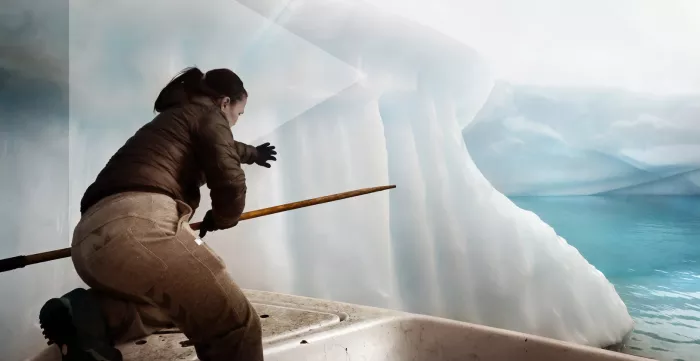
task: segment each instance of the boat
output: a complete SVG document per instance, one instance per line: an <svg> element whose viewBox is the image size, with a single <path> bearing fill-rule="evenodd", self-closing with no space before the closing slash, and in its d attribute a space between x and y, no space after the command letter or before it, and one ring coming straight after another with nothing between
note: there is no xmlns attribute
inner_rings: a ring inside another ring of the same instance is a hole
<svg viewBox="0 0 700 361"><path fill-rule="evenodd" d="M436 317L312 298L255 290L243 290L261 316L265 361L346 361L350 360L387 361L547 361L643 361L648 359L599 348L585 346L517 332ZM119 346L125 361L154 361L197 360L195 350L184 335L177 329L166 329L141 339L134 340ZM57 347L51 345L30 361L60 361L61 357Z"/></svg>

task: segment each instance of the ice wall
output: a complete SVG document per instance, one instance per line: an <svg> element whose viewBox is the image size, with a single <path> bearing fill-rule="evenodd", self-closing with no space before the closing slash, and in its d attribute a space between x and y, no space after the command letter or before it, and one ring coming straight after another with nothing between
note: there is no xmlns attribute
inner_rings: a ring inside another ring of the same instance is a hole
<svg viewBox="0 0 700 361"><path fill-rule="evenodd" d="M464 130L463 134L468 150L479 169L499 191L509 195L557 195L634 194L700 195L700 129L697 124L700 117L700 95L651 95L613 89L582 89L522 86L500 83L493 90L488 101L474 120Z"/></svg>
<svg viewBox="0 0 700 361"><path fill-rule="evenodd" d="M249 107L233 132L239 140L255 144L268 140L277 146L281 155L272 169L246 168L249 185L247 210L358 188L395 182L397 190L244 222L232 230L208 234L207 240L227 262L233 275L243 287L285 292L438 315L598 346L619 342L633 323L610 282L533 213L521 210L492 188L470 159L460 131L480 109L494 84L478 55L468 47L434 31L380 11L359 1L246 1L208 0L194 8L191 2L158 0L147 3L132 1L99 3L71 0L70 65L70 124L61 123L58 134L39 126L22 140L40 148L33 154L18 153L4 137L3 176L11 172L17 181L2 189L3 197L14 197L18 189L36 198L7 198L14 216L2 220L4 228L17 229L12 247L3 248L3 257L68 246L70 228L77 223L79 197L107 159L138 127L151 119L152 100L173 74L192 63L206 69L225 66L237 70L250 92ZM79 284L67 261L58 261L0 275L3 300L1 348L20 358L30 354L30 347L43 345L35 319L43 300L60 294ZM200 218L209 205L204 201L195 218ZM49 140L59 143L62 154L51 148ZM59 168L56 173L44 173L49 165ZM68 178L56 175L69 167ZM37 227L37 215L47 219ZM54 162L47 154L61 158Z"/></svg>
<svg viewBox="0 0 700 361"><path fill-rule="evenodd" d="M39 252L66 246L71 229L68 215L69 157L68 137L69 121L68 86L68 13L67 2L47 1L40 5L33 1L7 0L0 7L0 227L1 231L0 258ZM58 261L10 273L0 274L0 360L20 360L46 343L36 325L42 299L79 284L70 263L66 261Z"/></svg>

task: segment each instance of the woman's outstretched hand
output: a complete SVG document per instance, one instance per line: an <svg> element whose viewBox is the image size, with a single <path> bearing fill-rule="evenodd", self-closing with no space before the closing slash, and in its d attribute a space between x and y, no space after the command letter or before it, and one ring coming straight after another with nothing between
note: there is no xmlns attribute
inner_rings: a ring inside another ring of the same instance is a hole
<svg viewBox="0 0 700 361"><path fill-rule="evenodd" d="M274 156L278 153L275 150L275 146L270 145L270 143L268 142L263 144L256 147L257 155L255 161L256 164L263 167L270 168L271 166L269 162L272 161L276 161L276 157Z"/></svg>

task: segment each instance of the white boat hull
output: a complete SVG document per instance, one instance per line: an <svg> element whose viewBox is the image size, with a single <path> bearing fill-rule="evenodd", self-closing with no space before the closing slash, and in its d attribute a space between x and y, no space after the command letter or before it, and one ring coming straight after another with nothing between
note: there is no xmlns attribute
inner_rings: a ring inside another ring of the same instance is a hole
<svg viewBox="0 0 700 361"><path fill-rule="evenodd" d="M262 319L265 354L265 361L332 361L361 360L394 361L446 361L450 360L513 361L541 361L556 360L579 361L638 361L647 359L610 351L563 342L542 337L439 318L329 301L267 292L246 290L248 296L255 306ZM187 338L177 330L166 330L140 340L135 340L120 346L126 361L154 361L197 360L194 348L186 344ZM58 350L55 346L45 350L31 361L60 361Z"/></svg>

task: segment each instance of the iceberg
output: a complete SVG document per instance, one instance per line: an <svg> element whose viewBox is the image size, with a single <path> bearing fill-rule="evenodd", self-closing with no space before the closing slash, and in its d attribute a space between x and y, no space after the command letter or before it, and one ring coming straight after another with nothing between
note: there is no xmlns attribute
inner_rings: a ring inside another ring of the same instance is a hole
<svg viewBox="0 0 700 361"><path fill-rule="evenodd" d="M152 103L161 87L180 69L195 64L203 69L230 67L242 77L250 94L247 111L233 130L235 138L246 143L272 142L280 152L272 169L246 168L249 186L246 210L376 185L397 184L396 190L248 221L231 230L209 234L206 241L223 257L241 287L315 297L440 316L595 346L607 346L622 341L634 324L612 284L549 226L531 212L520 209L490 184L472 160L461 133L483 107L495 84L487 65L473 49L436 31L357 1L207 0L194 8L191 2L158 0L146 4L129 1L102 3L70 1L70 119L49 130L38 129L24 140L42 148L32 153L6 152L1 165L19 179L31 179L31 185L16 185L36 198L24 199L3 189L3 195L17 205L16 214L8 219L17 224L13 246L3 250L4 257L66 246L77 220L80 195L114 151L140 126L151 119ZM4 324L14 332L3 332L3 342L13 342L15 355L28 355L41 341L36 317L43 301L80 284L67 259L1 275L3 298L15 300L1 310ZM50 173L36 180L37 170L47 166L68 168L67 178L52 182ZM204 200L193 220L200 220L209 205ZM52 144L66 145L63 153L51 149ZM31 170L18 167L33 160ZM49 153L61 160L42 159Z"/></svg>
<svg viewBox="0 0 700 361"><path fill-rule="evenodd" d="M492 91L486 104L475 118L462 132L472 158L480 170L499 191L511 196L572 195L621 195L644 194L667 195L700 195L700 131L695 123L700 112L700 95L652 95L616 89L540 87L509 84L500 81Z"/></svg>

